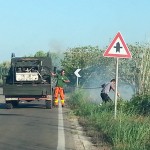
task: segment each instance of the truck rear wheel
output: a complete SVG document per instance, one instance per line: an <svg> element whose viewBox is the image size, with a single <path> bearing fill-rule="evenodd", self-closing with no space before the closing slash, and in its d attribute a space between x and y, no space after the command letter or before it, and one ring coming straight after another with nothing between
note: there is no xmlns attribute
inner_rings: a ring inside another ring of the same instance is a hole
<svg viewBox="0 0 150 150"><path fill-rule="evenodd" d="M11 101L7 101L9 102L6 101L6 107L8 109L12 109L13 107L13 105Z"/></svg>
<svg viewBox="0 0 150 150"><path fill-rule="evenodd" d="M13 107L17 107L19 103L19 101L13 100L12 103Z"/></svg>
<svg viewBox="0 0 150 150"><path fill-rule="evenodd" d="M47 100L45 101L46 107L46 109L52 109L52 101L51 100Z"/></svg>

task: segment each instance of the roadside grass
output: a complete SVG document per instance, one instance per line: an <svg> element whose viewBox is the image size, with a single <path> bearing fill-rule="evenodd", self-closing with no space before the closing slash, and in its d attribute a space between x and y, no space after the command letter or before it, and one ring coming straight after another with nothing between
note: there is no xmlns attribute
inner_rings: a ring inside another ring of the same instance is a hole
<svg viewBox="0 0 150 150"><path fill-rule="evenodd" d="M137 109L134 110L134 106L130 104L130 102L119 101L118 104L117 109L118 107L117 114L117 119L114 119L114 103L108 103L100 105L93 103L91 103L87 94L80 90L77 90L69 96L68 103L68 104L73 111L79 118L79 123L82 125L86 132L88 136L92 136L92 142L98 146L108 145L113 150L149 150L150 148L150 116L145 114L140 115ZM147 110L146 107L144 110L148 111Z"/></svg>

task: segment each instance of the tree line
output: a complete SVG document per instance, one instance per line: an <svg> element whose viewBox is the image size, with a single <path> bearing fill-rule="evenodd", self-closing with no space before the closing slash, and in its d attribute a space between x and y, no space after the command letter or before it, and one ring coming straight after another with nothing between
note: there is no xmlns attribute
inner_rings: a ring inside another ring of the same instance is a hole
<svg viewBox="0 0 150 150"><path fill-rule="evenodd" d="M70 48L68 49L62 53L49 52L45 52L41 50L36 52L33 56L29 55L32 57L42 57L51 56L52 60L54 66L65 69L68 77L69 77L73 84L75 84L76 80L76 78L74 74L74 71L78 68L79 68L83 71L80 72L82 77L80 80L80 86L87 85L89 85L91 80L94 78L95 80L99 78L104 79L102 80L113 78L115 77L116 62L115 58L111 58L103 57L103 54L106 49L101 49L97 46L82 46L84 47L80 47ZM132 59L119 59L119 81L130 85L133 89L135 94L141 94L150 93L150 59L150 44L148 43L143 44L137 43L133 45L129 44L128 47L132 55ZM2 81L2 76L6 74L10 66L10 62L9 60L0 64L0 78ZM27 56L24 57L30 57L29 56Z"/></svg>

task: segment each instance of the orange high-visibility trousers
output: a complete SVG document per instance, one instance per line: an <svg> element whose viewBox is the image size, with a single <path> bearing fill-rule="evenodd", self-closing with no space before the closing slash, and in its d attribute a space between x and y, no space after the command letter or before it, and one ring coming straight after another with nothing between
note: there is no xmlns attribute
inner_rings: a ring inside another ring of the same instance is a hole
<svg viewBox="0 0 150 150"><path fill-rule="evenodd" d="M64 89L61 87L55 87L54 96L55 100L55 104L57 107L58 103L58 96L60 93L61 104L64 105L64 97L65 97L64 93Z"/></svg>

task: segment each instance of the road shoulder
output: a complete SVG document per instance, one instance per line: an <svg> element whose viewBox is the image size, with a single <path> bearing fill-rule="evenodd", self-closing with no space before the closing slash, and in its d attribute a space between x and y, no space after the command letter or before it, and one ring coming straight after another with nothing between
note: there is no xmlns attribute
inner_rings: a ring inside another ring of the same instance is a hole
<svg viewBox="0 0 150 150"><path fill-rule="evenodd" d="M69 124L70 128L70 132L73 138L75 150L101 150L98 147L94 146L95 145L91 142L91 138L86 136L86 135L85 131L84 131L82 126L80 125L79 124L77 116L74 115L72 111L68 108L64 108L63 110L65 123L63 124L66 124L68 122L70 125Z"/></svg>

